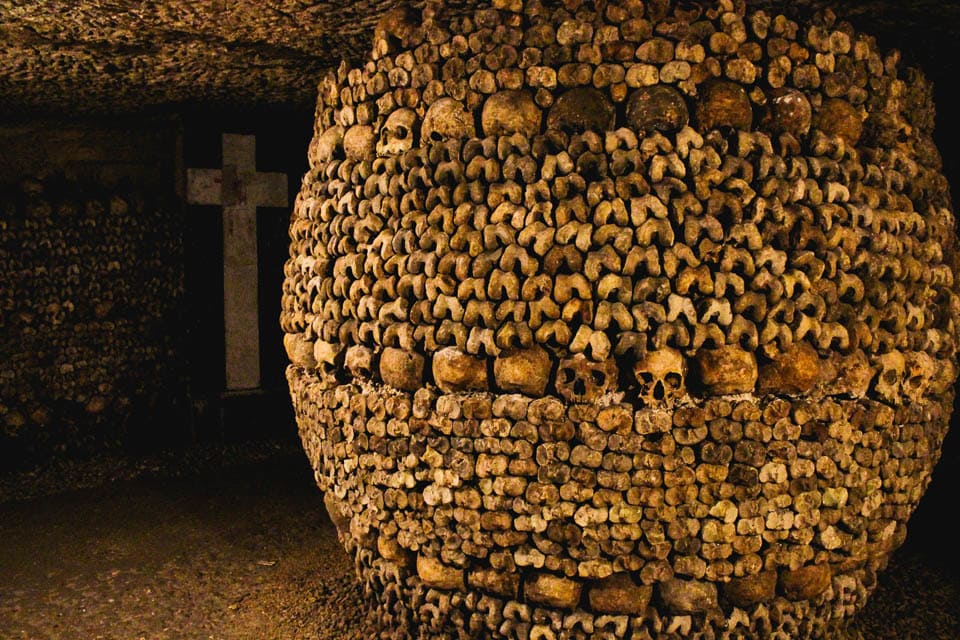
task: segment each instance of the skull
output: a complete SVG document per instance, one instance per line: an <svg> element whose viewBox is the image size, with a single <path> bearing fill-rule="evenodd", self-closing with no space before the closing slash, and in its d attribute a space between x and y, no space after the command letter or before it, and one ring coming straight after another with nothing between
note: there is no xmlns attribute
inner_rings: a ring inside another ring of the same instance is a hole
<svg viewBox="0 0 960 640"><path fill-rule="evenodd" d="M858 398L865 397L869 390L870 383L875 374L868 358L863 351L858 349L852 353L841 358L836 366L838 374L834 384L834 392L845 394Z"/></svg>
<svg viewBox="0 0 960 640"><path fill-rule="evenodd" d="M646 406L670 405L686 394L686 362L682 354L672 348L666 348L648 352L634 364L633 372L639 388L639 396Z"/></svg>
<svg viewBox="0 0 960 640"><path fill-rule="evenodd" d="M593 131L604 132L614 128L616 114L614 106L608 98L598 90L591 87L579 87L569 90L559 97L550 110L547 120L547 128L551 130L560 130L570 133L581 133L585 131Z"/></svg>
<svg viewBox="0 0 960 640"><path fill-rule="evenodd" d="M904 394L912 401L916 403L922 402L923 398L929 391L936 374L937 364L931 356L924 352L912 352L905 356L906 376L903 386Z"/></svg>
<svg viewBox="0 0 960 640"><path fill-rule="evenodd" d="M764 123L773 133L789 133L799 138L808 133L812 120L812 109L809 101L801 91L789 88L783 88L772 91L768 105Z"/></svg>
<svg viewBox="0 0 960 640"><path fill-rule="evenodd" d="M614 359L609 359L599 362L594 362L582 354L577 354L560 360L555 383L557 392L562 398L571 403L589 404L594 402L607 393L616 388L618 376L618 368Z"/></svg>
<svg viewBox="0 0 960 640"><path fill-rule="evenodd" d="M902 389L906 374L906 359L900 351L892 351L878 357L880 369L874 382L874 389L878 397L888 403L894 405L900 404Z"/></svg>
<svg viewBox="0 0 960 640"><path fill-rule="evenodd" d="M359 345L355 345L348 348L345 355L345 366L355 378L373 379L375 370L374 352L367 347Z"/></svg>
<svg viewBox="0 0 960 640"><path fill-rule="evenodd" d="M957 367L951 360L940 360L935 368L934 375L930 385L930 392L937 395L945 393L956 383L957 377Z"/></svg>
<svg viewBox="0 0 960 640"><path fill-rule="evenodd" d="M758 379L758 391L762 393L783 394L802 394L808 392L818 381L820 377L820 361L817 351L805 341L794 344L771 362L760 368Z"/></svg>
<svg viewBox="0 0 960 640"><path fill-rule="evenodd" d="M395 348L385 348L381 354L379 363L380 377L383 382L399 390L414 392L423 386L423 376L425 364L425 358L418 353Z"/></svg>
<svg viewBox="0 0 960 640"><path fill-rule="evenodd" d="M631 130L639 133L655 131L676 131L685 126L689 120L689 112L686 102L681 94L675 89L667 85L655 85L639 89L632 95L627 106L626 118Z"/></svg>
<svg viewBox="0 0 960 640"><path fill-rule="evenodd" d="M481 123L484 134L489 137L519 133L530 139L541 131L542 112L528 92L521 90L505 90L491 95L484 104L481 115Z"/></svg>
<svg viewBox="0 0 960 640"><path fill-rule="evenodd" d="M309 156L316 163L324 164L329 162L336 157L343 145L344 131L343 127L338 125L329 128L313 139Z"/></svg>
<svg viewBox="0 0 960 640"><path fill-rule="evenodd" d="M855 146L860 139L863 131L863 120L857 108L842 98L832 98L824 101L815 120L815 124L818 129L828 135L841 137L849 147Z"/></svg>
<svg viewBox="0 0 960 640"><path fill-rule="evenodd" d="M400 108L389 115L380 132L380 139L377 145L377 155L382 156L393 156L402 154L414 147L418 117L415 111L409 108Z"/></svg>
<svg viewBox="0 0 960 640"><path fill-rule="evenodd" d="M696 370L698 381L704 393L708 395L724 395L753 392L758 378L758 368L755 354L747 351L735 345L725 345L715 349L702 349L695 355Z"/></svg>
<svg viewBox="0 0 960 640"><path fill-rule="evenodd" d="M347 158L354 161L362 160L373 156L375 144L375 135L373 129L370 125L354 125L347 130L343 137L343 144Z"/></svg>
<svg viewBox="0 0 960 640"><path fill-rule="evenodd" d="M435 384L443 391L447 393L474 391L485 391L489 388L486 360L462 352L455 347L447 347L433 354L432 369Z"/></svg>
<svg viewBox="0 0 960 640"><path fill-rule="evenodd" d="M430 106L425 115L422 126L422 140L437 142L453 138L457 139L472 138L476 136L473 114L468 112L461 102L449 97L439 99Z"/></svg>
<svg viewBox="0 0 960 640"><path fill-rule="evenodd" d="M750 131L752 125L753 113L751 101L746 91L741 85L727 81L713 81L701 92L701 98L696 110L697 118L701 132L727 127L738 130Z"/></svg>
<svg viewBox="0 0 960 640"><path fill-rule="evenodd" d="M494 378L500 391L508 393L521 393L536 397L542 396L546 390L553 361L548 352L540 346L528 349L505 351L495 358L493 366Z"/></svg>

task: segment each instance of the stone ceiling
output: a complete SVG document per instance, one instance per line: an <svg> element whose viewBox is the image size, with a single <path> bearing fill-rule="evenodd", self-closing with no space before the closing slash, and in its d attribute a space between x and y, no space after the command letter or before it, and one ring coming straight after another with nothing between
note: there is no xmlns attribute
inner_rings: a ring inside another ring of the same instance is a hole
<svg viewBox="0 0 960 640"><path fill-rule="evenodd" d="M267 106L308 109L313 105L318 77L342 58L354 59L363 55L369 46L373 27L381 14L405 0L0 0L0 118L28 115L88 113L140 113L193 104L227 108ZM931 0L747 0L753 4L829 4L860 27L879 34L881 45L899 47L925 68L953 69L960 29L960 0L941 1Z"/></svg>

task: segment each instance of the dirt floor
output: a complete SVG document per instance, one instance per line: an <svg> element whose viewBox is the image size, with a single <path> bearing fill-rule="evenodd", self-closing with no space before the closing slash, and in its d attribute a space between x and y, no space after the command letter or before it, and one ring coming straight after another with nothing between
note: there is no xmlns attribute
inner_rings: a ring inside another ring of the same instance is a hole
<svg viewBox="0 0 960 640"><path fill-rule="evenodd" d="M31 498L24 482L0 486L0 639L61 640L341 640L376 636L366 625L350 562L340 547L302 454L282 448L258 459L216 460L210 469L164 473L162 461L128 467L106 486L85 488ZM894 558L870 604L855 625L863 639L960 640L960 577L946 564L934 561L926 545L908 543ZM51 478L33 477L34 488ZM103 477L102 469L89 478Z"/></svg>

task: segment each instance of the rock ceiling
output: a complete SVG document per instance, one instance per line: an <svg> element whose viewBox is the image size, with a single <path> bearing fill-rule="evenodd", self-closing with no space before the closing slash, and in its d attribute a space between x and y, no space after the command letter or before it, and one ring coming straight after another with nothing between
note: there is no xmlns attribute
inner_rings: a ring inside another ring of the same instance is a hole
<svg viewBox="0 0 960 640"><path fill-rule="evenodd" d="M313 104L317 79L342 59L361 57L369 45L373 27L381 14L405 0L0 0L0 117L49 114L149 112L189 103L225 107L276 106L308 109ZM925 67L953 65L960 15L960 1L912 0L799 0L804 4L832 4L840 15L882 36L881 44L912 50L918 63ZM747 0L753 4L776 4L779 0ZM799 4L780 0L779 4Z"/></svg>

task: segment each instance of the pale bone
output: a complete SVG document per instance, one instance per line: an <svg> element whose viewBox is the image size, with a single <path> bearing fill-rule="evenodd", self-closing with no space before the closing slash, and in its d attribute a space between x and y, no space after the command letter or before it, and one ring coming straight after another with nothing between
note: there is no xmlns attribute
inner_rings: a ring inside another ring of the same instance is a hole
<svg viewBox="0 0 960 640"><path fill-rule="evenodd" d="M638 394L644 405L649 407L664 406L669 406L686 396L686 379L687 367L685 358L678 350L668 348L648 352L633 365L633 373L638 386Z"/></svg>
<svg viewBox="0 0 960 640"><path fill-rule="evenodd" d="M376 149L379 156L398 156L412 149L416 141L419 119L416 112L409 108L401 108L392 112L387 118L382 127Z"/></svg>
<svg viewBox="0 0 960 640"><path fill-rule="evenodd" d="M370 158L374 155L376 138L373 127L369 125L354 125L348 129L343 136L343 146L348 160L359 161Z"/></svg>

